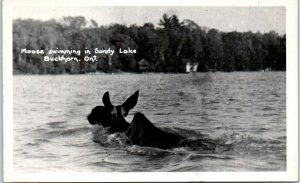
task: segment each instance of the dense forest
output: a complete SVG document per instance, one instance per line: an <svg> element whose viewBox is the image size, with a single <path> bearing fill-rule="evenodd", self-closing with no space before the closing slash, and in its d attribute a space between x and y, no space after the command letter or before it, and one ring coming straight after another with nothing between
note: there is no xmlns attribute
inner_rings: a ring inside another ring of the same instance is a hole
<svg viewBox="0 0 300 183"><path fill-rule="evenodd" d="M186 63L189 62L199 62L198 71L253 71L262 70L268 68L274 70L286 70L286 35L280 35L273 30L267 33L239 32L222 32L218 30L200 26L191 20L184 20L180 21L176 15L169 16L164 14L156 26L151 23L146 23L142 26L132 25L128 26L119 24L113 24L105 26L99 26L95 20L86 20L83 16L73 17L64 17L59 20L52 19L47 21L43 21L30 19L17 19L13 21L13 70L14 74L26 73L35 74L53 74L68 73L73 74L95 72L112 72L116 71L135 72L139 72L138 64L140 60L146 60L149 64L149 70L155 72L184 72ZM72 53L72 57L77 57L81 59L88 54L83 51L87 49L93 52L89 55L95 55L94 48L103 49L112 49L116 50L129 48L138 50L135 54L122 54L117 52L111 56L103 54L97 54L97 62L76 62L44 61L44 57L48 53L40 54L27 54L20 51L25 48L28 50L48 50L53 49L68 50L73 49L82 51L80 55Z"/></svg>

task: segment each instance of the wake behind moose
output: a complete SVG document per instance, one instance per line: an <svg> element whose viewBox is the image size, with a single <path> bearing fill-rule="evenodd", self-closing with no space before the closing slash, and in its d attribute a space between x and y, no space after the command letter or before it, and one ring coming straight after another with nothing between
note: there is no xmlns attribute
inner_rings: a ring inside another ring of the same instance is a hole
<svg viewBox="0 0 300 183"><path fill-rule="evenodd" d="M124 132L126 135L130 144L135 145L143 146L152 147L163 149L168 149L178 147L189 147L193 149L197 146L197 149L208 150L214 150L216 147L216 143L209 139L205 138L196 139L192 139L188 138L176 133L168 132L157 127L142 113L140 112L135 113L134 117L131 123L128 123L125 118L128 115L129 111L135 107L137 103L139 95L139 91L137 91L127 99L123 104L115 106L110 102L109 92L105 92L102 98L103 106L98 106L94 107L90 113L87 118L91 125L99 125L105 128L107 128L109 133Z"/></svg>

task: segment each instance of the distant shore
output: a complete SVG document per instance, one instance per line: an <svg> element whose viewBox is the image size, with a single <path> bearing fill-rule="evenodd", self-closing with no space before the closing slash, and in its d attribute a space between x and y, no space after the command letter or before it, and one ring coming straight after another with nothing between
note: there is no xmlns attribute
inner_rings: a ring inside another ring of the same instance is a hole
<svg viewBox="0 0 300 183"><path fill-rule="evenodd" d="M50 74L51 73L46 74L42 74L24 73L14 73L13 76L32 75L70 75L113 75L132 74L170 74L178 74L191 75L194 73L190 72L191 73L184 72L180 73L172 72L128 72L120 71L118 72L98 72L80 73L68 73ZM213 71L207 71L195 72L195 74L200 73L232 73L243 72L241 73L250 72L248 73L257 72L265 73L280 72L286 72L286 70L280 70L268 71L258 70L256 71L218 71L211 72Z"/></svg>

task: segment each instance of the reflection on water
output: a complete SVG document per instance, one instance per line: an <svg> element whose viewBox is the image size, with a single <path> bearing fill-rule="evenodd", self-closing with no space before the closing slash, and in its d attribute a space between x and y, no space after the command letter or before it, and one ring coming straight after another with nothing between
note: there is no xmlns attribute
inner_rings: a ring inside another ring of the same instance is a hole
<svg viewBox="0 0 300 183"><path fill-rule="evenodd" d="M14 76L14 107L13 111L14 135L14 167L16 171L25 172L58 171L124 171L281 171L286 169L286 113L285 72L260 73L256 72L234 72L232 73L197 73L195 77L188 74L118 74L40 76ZM213 152L196 151L186 148L178 148L167 150L127 145L125 134L107 134L103 128L90 126L85 118L94 106L102 104L101 99L104 92L110 91L112 103L116 105L121 103L136 90L140 90L140 97L137 105L130 113L126 120L130 122L135 112L139 111L144 113L156 126L173 130L186 136L196 136L202 134L218 142L222 145L230 145L230 149L220 149Z"/></svg>

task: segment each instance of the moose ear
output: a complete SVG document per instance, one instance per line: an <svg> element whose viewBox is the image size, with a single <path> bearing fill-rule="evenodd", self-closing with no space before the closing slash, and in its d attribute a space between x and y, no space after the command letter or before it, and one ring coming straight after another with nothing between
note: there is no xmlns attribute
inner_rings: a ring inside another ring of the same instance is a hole
<svg viewBox="0 0 300 183"><path fill-rule="evenodd" d="M109 107L112 106L109 95L109 92L105 92L105 94L103 96L102 101L104 105L105 106Z"/></svg>
<svg viewBox="0 0 300 183"><path fill-rule="evenodd" d="M122 107L123 107L127 110L129 111L130 110L134 108L137 103L139 94L139 91L136 91L133 95L128 98L122 105Z"/></svg>

